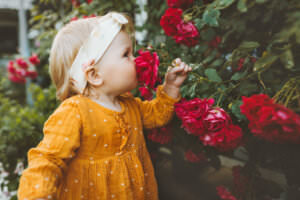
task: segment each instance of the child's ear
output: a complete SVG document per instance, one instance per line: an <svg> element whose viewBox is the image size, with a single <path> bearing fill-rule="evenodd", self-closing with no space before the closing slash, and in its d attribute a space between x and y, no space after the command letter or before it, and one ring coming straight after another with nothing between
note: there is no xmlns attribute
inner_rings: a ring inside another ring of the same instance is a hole
<svg viewBox="0 0 300 200"><path fill-rule="evenodd" d="M96 71L95 67L90 67L85 71L85 75L87 80L91 85L96 86L101 86L103 83L103 79L101 74L97 69Z"/></svg>

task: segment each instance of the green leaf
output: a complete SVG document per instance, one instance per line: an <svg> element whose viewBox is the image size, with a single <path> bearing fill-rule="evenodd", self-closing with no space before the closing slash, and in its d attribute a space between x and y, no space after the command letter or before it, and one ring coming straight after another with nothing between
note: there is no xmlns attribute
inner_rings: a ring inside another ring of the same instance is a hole
<svg viewBox="0 0 300 200"><path fill-rule="evenodd" d="M243 95L247 96L251 94L252 94L257 91L259 87L258 87L256 83L253 83L249 81L246 81L242 82L239 88L240 94Z"/></svg>
<svg viewBox="0 0 300 200"><path fill-rule="evenodd" d="M239 119L242 120L243 118L243 120L247 118L240 112L240 106L244 103L240 100L236 100L238 101L234 101L232 104L231 110L234 115Z"/></svg>
<svg viewBox="0 0 300 200"><path fill-rule="evenodd" d="M215 60L209 65L212 67L217 67L222 66L223 62L224 64L224 59L220 58L219 58Z"/></svg>
<svg viewBox="0 0 300 200"><path fill-rule="evenodd" d="M238 10L241 12L247 12L248 9L246 4L247 0L239 0L239 1L237 5Z"/></svg>
<svg viewBox="0 0 300 200"><path fill-rule="evenodd" d="M268 0L256 0L256 3L264 3Z"/></svg>
<svg viewBox="0 0 300 200"><path fill-rule="evenodd" d="M275 62L278 58L278 55L273 55L275 54L268 53L266 56L262 57L258 60L256 62L254 66L254 71L256 71L262 68L264 68L270 65Z"/></svg>
<svg viewBox="0 0 300 200"><path fill-rule="evenodd" d="M208 78L210 80L214 82L222 82L222 80L215 69L210 68L205 70L205 74Z"/></svg>
<svg viewBox="0 0 300 200"><path fill-rule="evenodd" d="M216 56L217 52L217 50L213 50L202 62L204 64L211 62Z"/></svg>
<svg viewBox="0 0 300 200"><path fill-rule="evenodd" d="M194 20L196 27L199 29L197 30L201 30L204 26L206 23L203 19L197 18Z"/></svg>
<svg viewBox="0 0 300 200"><path fill-rule="evenodd" d="M281 55L280 54L280 59L286 69L290 69L294 67L295 65L292 52L290 49L286 51Z"/></svg>
<svg viewBox="0 0 300 200"><path fill-rule="evenodd" d="M239 80L245 76L246 74L247 76L247 71L243 72L242 73L240 72L236 72L231 78L231 80Z"/></svg>
<svg viewBox="0 0 300 200"><path fill-rule="evenodd" d="M254 50L254 49L259 47L261 45L257 42L251 41L244 41L239 45L238 49L241 51L245 51L249 52Z"/></svg>
<svg viewBox="0 0 300 200"><path fill-rule="evenodd" d="M200 82L202 83L198 84L197 90L200 94L200 91L202 93L209 89L209 85L210 87L209 83L205 82Z"/></svg>
<svg viewBox="0 0 300 200"><path fill-rule="evenodd" d="M219 25L218 20L220 15L220 11L216 9L209 9L211 8L207 9L206 8L205 12L204 12L202 17L205 23L211 26L216 27Z"/></svg>
<svg viewBox="0 0 300 200"><path fill-rule="evenodd" d="M206 44L202 44L198 46L196 46L197 49L196 50L201 54L205 52L208 48L208 45Z"/></svg>
<svg viewBox="0 0 300 200"><path fill-rule="evenodd" d="M195 97L196 92L197 82L196 82L189 88L188 92L190 97L193 98Z"/></svg>
<svg viewBox="0 0 300 200"><path fill-rule="evenodd" d="M224 9L228 7L233 3L236 1L234 0L220 0L216 1L217 3L216 2L217 6L216 4L216 9Z"/></svg>
<svg viewBox="0 0 300 200"><path fill-rule="evenodd" d="M210 28L206 29L207 30L201 32L201 38L206 41L211 41L216 35L216 34L213 28Z"/></svg>

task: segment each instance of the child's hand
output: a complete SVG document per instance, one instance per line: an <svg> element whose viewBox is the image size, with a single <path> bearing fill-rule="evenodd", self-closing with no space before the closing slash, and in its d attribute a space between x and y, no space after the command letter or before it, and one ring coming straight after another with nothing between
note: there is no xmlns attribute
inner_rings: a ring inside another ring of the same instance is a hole
<svg viewBox="0 0 300 200"><path fill-rule="evenodd" d="M169 67L167 72L165 76L164 87L163 87L165 92L170 96L174 98L178 98L179 96L180 87L184 81L187 77L187 73L193 69L180 60L180 58L178 58L174 60L172 64L175 67Z"/></svg>
<svg viewBox="0 0 300 200"><path fill-rule="evenodd" d="M175 67L169 67L167 72L165 76L165 84L171 87L174 87L179 88L187 77L187 73L191 71L192 69L192 68L180 60L180 58L176 58L173 62L172 65Z"/></svg>

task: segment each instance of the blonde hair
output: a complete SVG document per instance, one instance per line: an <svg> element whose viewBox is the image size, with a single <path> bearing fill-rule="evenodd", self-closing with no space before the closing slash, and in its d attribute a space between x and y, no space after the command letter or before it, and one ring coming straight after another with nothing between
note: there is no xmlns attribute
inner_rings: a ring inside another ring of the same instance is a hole
<svg viewBox="0 0 300 200"><path fill-rule="evenodd" d="M49 62L49 70L50 76L56 88L56 97L62 101L70 97L79 93L72 83L69 75L69 71L76 56L80 48L91 33L93 28L97 25L97 21L101 16L89 18L83 19L79 19L75 21L70 22L63 27L56 35L52 44L50 53ZM121 13L128 19L129 23L123 26L122 30L126 31L131 37L135 44L134 33L134 26L131 18L127 14ZM89 87L88 83L86 87Z"/></svg>

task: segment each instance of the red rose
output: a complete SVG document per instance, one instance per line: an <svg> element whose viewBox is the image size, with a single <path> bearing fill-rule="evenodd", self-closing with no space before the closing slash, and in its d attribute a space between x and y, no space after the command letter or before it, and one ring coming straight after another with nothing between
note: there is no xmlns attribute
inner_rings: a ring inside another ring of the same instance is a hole
<svg viewBox="0 0 300 200"><path fill-rule="evenodd" d="M167 3L169 7L178 8L182 8L184 9L190 7L194 2L194 0L167 0Z"/></svg>
<svg viewBox="0 0 300 200"><path fill-rule="evenodd" d="M16 69L14 65L14 62L13 61L9 61L8 66L7 64L7 69L9 73L16 73Z"/></svg>
<svg viewBox="0 0 300 200"><path fill-rule="evenodd" d="M295 113L291 110L279 104L275 104L271 98L266 95L262 94L260 95L254 95L248 98L243 96L243 105L241 105L241 112L248 118L249 122L248 126L252 133L256 136L272 142L279 143L283 143L288 142L300 144L300 116Z"/></svg>
<svg viewBox="0 0 300 200"><path fill-rule="evenodd" d="M27 69L29 67L26 61L25 62L22 58L18 58L17 60L16 58L16 62L19 66L20 67L24 69Z"/></svg>
<svg viewBox="0 0 300 200"><path fill-rule="evenodd" d="M140 50L138 51L139 55L135 60L136 65L136 69L139 83L142 85L146 84L145 85L153 89L154 89L156 83L158 79L158 74L159 58L156 52L155 51L152 55L150 51L144 51Z"/></svg>
<svg viewBox="0 0 300 200"><path fill-rule="evenodd" d="M172 138L173 135L172 130L170 125L167 125L167 126L159 128L151 129L148 133L148 139L149 139L154 142L162 144L166 144L170 142Z"/></svg>
<svg viewBox="0 0 300 200"><path fill-rule="evenodd" d="M38 54L33 54L31 55L33 56L29 57L29 61L34 65L36 65L40 64L40 61L37 55Z"/></svg>
<svg viewBox="0 0 300 200"><path fill-rule="evenodd" d="M243 103L240 107L241 113L242 113L247 117L249 121L251 121L258 118L258 112L263 105L268 105L273 104L273 100L268 97L267 95L263 94L257 94L259 95L254 95L250 97L248 97L242 96L242 99Z"/></svg>
<svg viewBox="0 0 300 200"><path fill-rule="evenodd" d="M160 24L164 30L166 35L168 36L172 36L177 35L178 31L177 30L177 25L183 23L182 15L182 11L181 9L173 8L168 8L165 12L165 14L161 17L160 22Z"/></svg>
<svg viewBox="0 0 300 200"><path fill-rule="evenodd" d="M16 69L16 74L21 77L25 77L26 75L26 70L21 68L17 68L19 69Z"/></svg>
<svg viewBox="0 0 300 200"><path fill-rule="evenodd" d="M203 99L195 98L187 102L185 99L184 99L175 105L175 111L177 115L182 121L182 127L190 134L197 135L204 145L207 145L215 147L222 151L226 151L231 150L235 148L241 144L242 138L242 131L240 127L233 125L230 116L221 108L212 108L214 101L213 99Z"/></svg>
<svg viewBox="0 0 300 200"><path fill-rule="evenodd" d="M26 73L26 77L30 77L32 79L36 79L36 78L38 75L39 74L35 71L27 71Z"/></svg>
<svg viewBox="0 0 300 200"><path fill-rule="evenodd" d="M195 153L194 153L191 149L185 152L185 159L189 161L190 162L194 163L205 162L207 161L207 159L204 153L202 152L201 152L197 154Z"/></svg>
<svg viewBox="0 0 300 200"><path fill-rule="evenodd" d="M93 0L87 0L85 1L89 4L93 2Z"/></svg>
<svg viewBox="0 0 300 200"><path fill-rule="evenodd" d="M207 131L212 132L216 132L222 129L232 123L231 120L230 116L221 108L215 108L208 111L206 116L203 120L204 126Z"/></svg>
<svg viewBox="0 0 300 200"><path fill-rule="evenodd" d="M204 133L203 121L202 121L207 113L214 103L214 99L203 99L195 98L193 99L188 101L184 99L183 99L178 103L175 104L175 111L177 115L182 121L182 127L190 134L196 135L200 135Z"/></svg>
<svg viewBox="0 0 300 200"><path fill-rule="evenodd" d="M197 29L193 23L191 22L186 22L188 23L183 23L177 24L176 29L177 27L177 34L172 37L175 39L176 43L183 44L184 44L188 46L195 46L198 42L199 37L199 33Z"/></svg>
<svg viewBox="0 0 300 200"><path fill-rule="evenodd" d="M220 198L223 200L237 200L236 197L235 197L223 186L219 186L217 187L216 188L216 189Z"/></svg>
<svg viewBox="0 0 300 200"><path fill-rule="evenodd" d="M141 94L142 97L147 100L151 100L153 97L153 95L151 91L146 87L140 87L139 90Z"/></svg>
<svg viewBox="0 0 300 200"><path fill-rule="evenodd" d="M272 142L279 143L284 143L288 142L295 143L300 143L300 116L296 114L292 111L285 107L277 104L272 104L261 107L260 111L258 112L259 118L249 123L249 127L252 133L257 136Z"/></svg>
<svg viewBox="0 0 300 200"><path fill-rule="evenodd" d="M242 144L242 131L240 127L232 124L229 124L229 125L220 130L216 132L211 132L207 131L206 134L199 136L199 138L202 142L204 145L208 145L216 148L221 151L229 151L234 149L240 145Z"/></svg>
<svg viewBox="0 0 300 200"><path fill-rule="evenodd" d="M9 80L16 83L26 83L26 79L23 77L21 77L16 74L10 74L9 76Z"/></svg>

